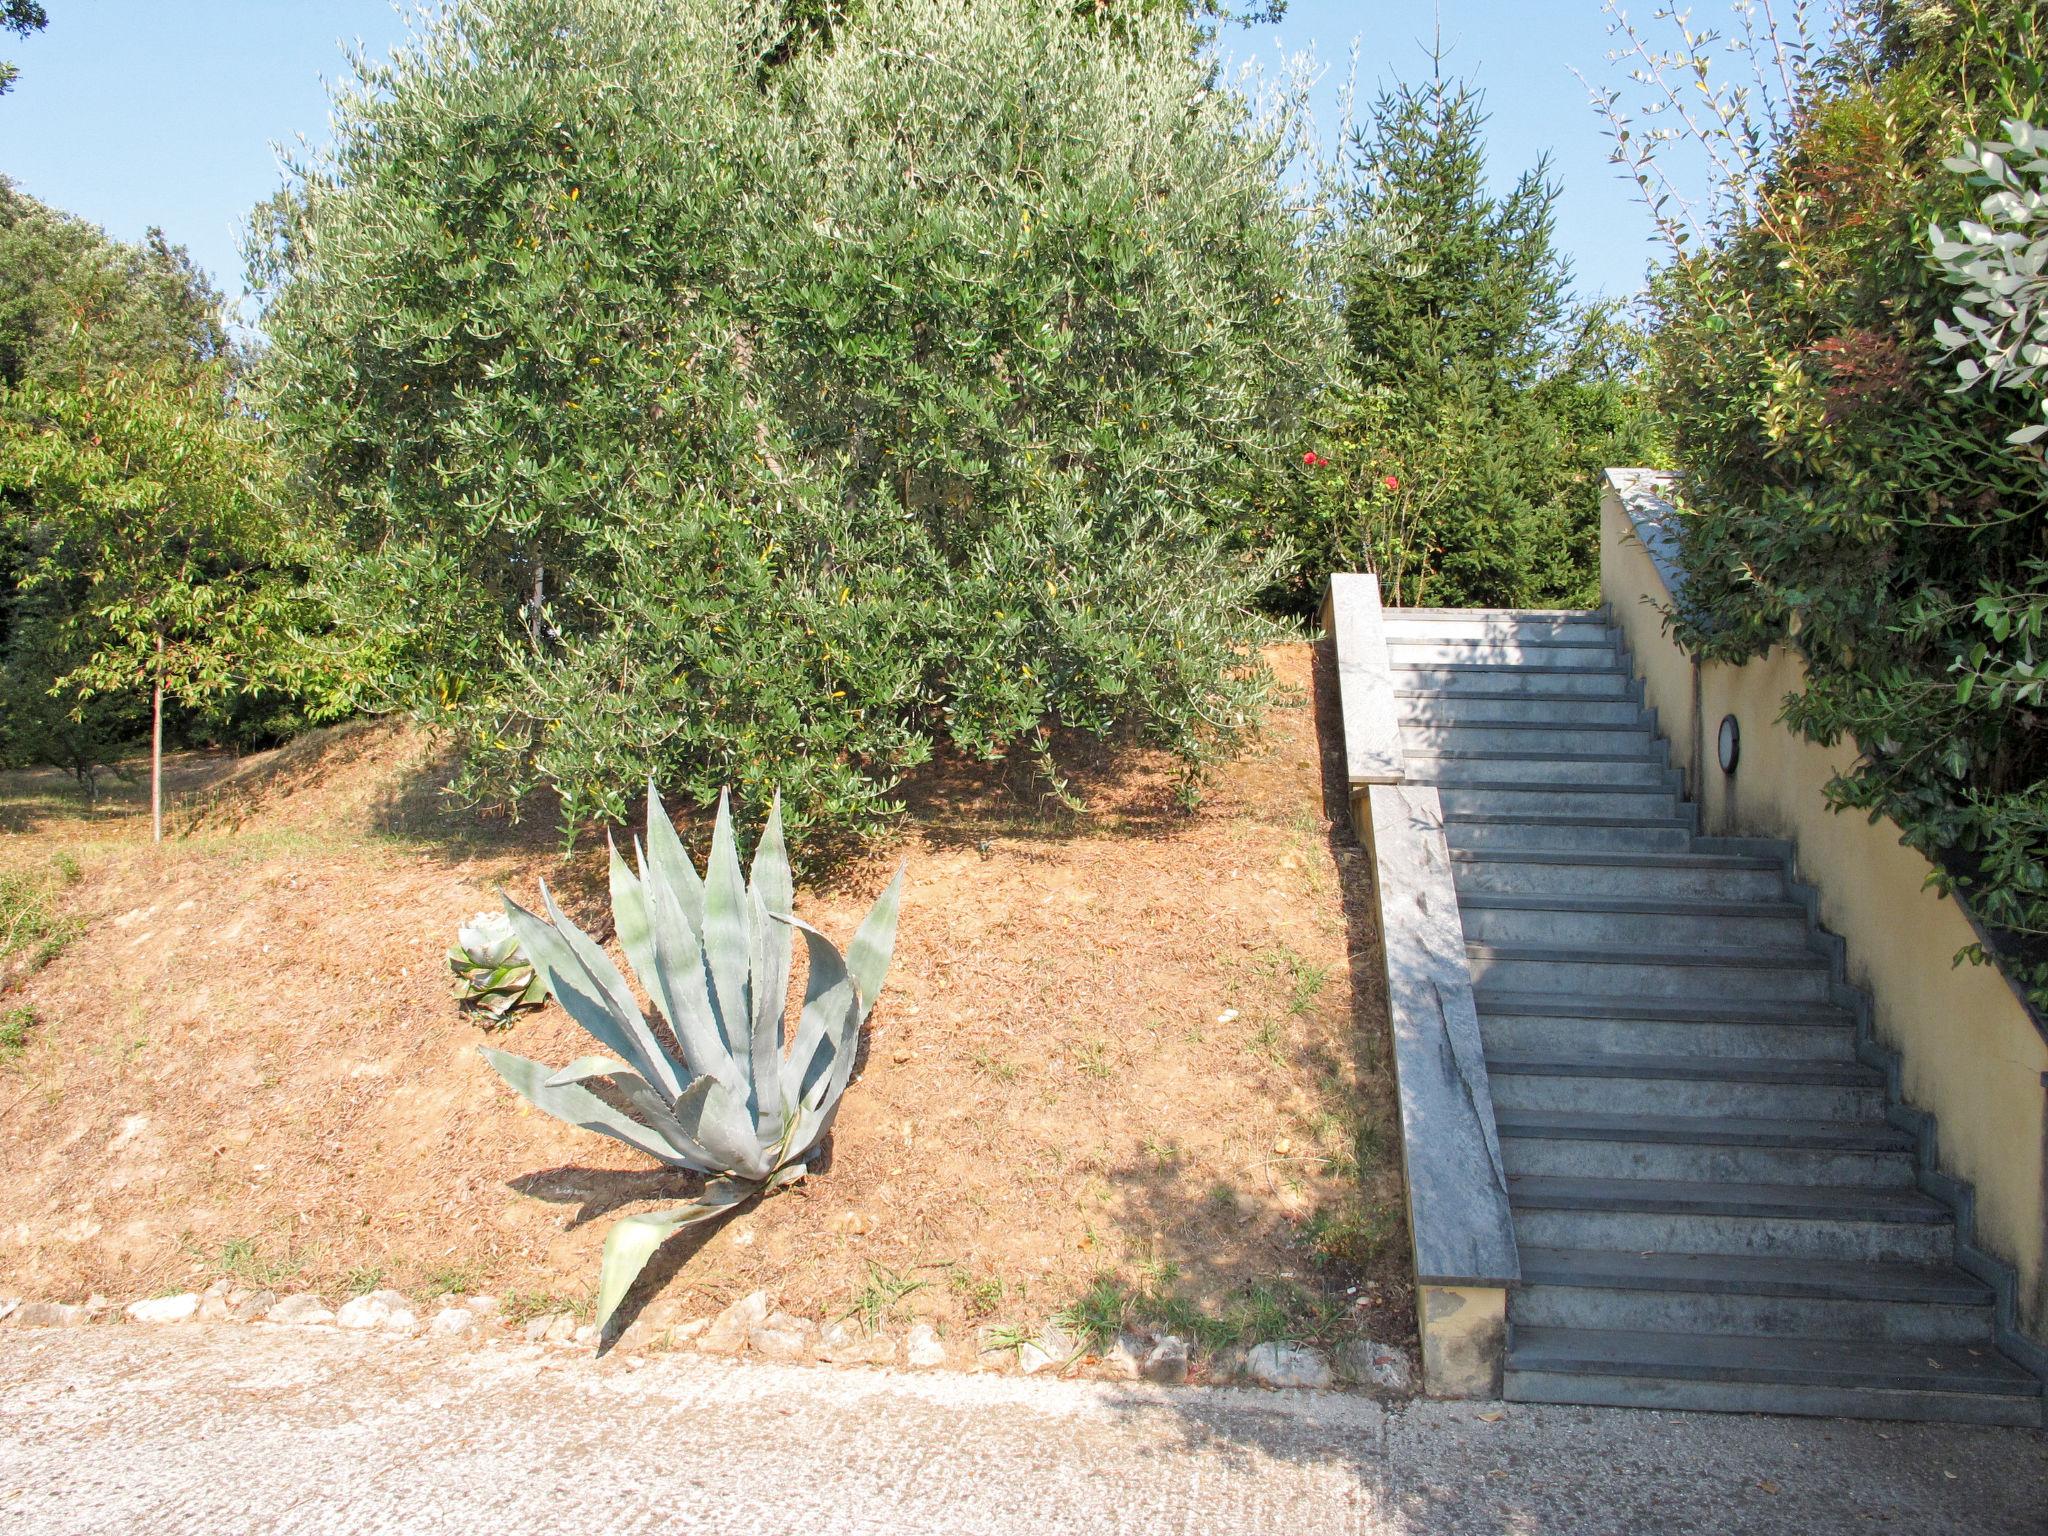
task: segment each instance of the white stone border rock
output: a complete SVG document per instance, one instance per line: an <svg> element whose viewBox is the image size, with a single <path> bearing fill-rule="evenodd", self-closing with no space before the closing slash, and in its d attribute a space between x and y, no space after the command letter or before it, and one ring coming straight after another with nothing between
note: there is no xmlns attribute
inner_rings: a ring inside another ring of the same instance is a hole
<svg viewBox="0 0 2048 1536"><path fill-rule="evenodd" d="M989 1337L948 1341L929 1322L912 1323L903 1336L864 1332L842 1320L824 1325L777 1310L769 1293L756 1290L714 1315L684 1318L680 1302L660 1297L648 1303L612 1345L630 1364L649 1351L686 1349L724 1357L747 1356L781 1362L871 1366L926 1371L948 1366L964 1371L1094 1377L1178 1387L1190 1383L1190 1343L1176 1335L1126 1331L1099 1357L1054 1322L1024 1342ZM203 1291L140 1298L118 1309L98 1295L81 1304L38 1302L0 1295L0 1330L63 1328L108 1323L154 1328L211 1322L251 1324L272 1329L348 1330L443 1344L505 1342L507 1333L528 1345L592 1349L597 1330L568 1311L515 1320L489 1295L463 1295L417 1305L397 1290L381 1289L357 1295L332 1308L318 1293L277 1294L235 1285L224 1278ZM1408 1356L1401 1350L1355 1338L1331 1356L1304 1344L1279 1343L1221 1351L1200 1378L1202 1386L1241 1383L1277 1388L1347 1385L1405 1397L1409 1392Z"/></svg>

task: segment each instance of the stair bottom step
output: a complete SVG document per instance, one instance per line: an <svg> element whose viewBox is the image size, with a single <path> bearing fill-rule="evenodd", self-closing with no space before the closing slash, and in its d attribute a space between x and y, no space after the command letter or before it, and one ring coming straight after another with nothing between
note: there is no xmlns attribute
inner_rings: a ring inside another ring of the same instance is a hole
<svg viewBox="0 0 2048 1536"><path fill-rule="evenodd" d="M1750 1382L1702 1382L1651 1376L1564 1373L1519 1368L1511 1364L1505 1374L1503 1394L1508 1401L1573 1405L2029 1427L2043 1426L2042 1404L2040 1398L1877 1388L1836 1388Z"/></svg>
<svg viewBox="0 0 2048 1536"><path fill-rule="evenodd" d="M1797 1339L1518 1326L1506 1359L1508 1395L1548 1401L1603 1402L1623 1406L1693 1407L1731 1411L1839 1414L1862 1417L1946 1418L1964 1422L2041 1424L2043 1408L2042 1383L1990 1345L1844 1339Z"/></svg>

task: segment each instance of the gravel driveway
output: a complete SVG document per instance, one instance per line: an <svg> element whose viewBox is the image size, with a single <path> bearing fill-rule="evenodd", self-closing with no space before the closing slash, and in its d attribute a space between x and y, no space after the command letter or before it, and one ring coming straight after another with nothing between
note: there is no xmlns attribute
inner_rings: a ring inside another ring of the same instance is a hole
<svg viewBox="0 0 2048 1536"><path fill-rule="evenodd" d="M407 1536L683 1532L1106 1536L1110 1533L1632 1533L1857 1532L2037 1536L2048 1531L2048 1436L2038 1432L1520 1406L1420 1403L1398 1409L1343 1395L1187 1390L939 1373L918 1375L729 1362L682 1354L604 1360L534 1345L459 1346L283 1327L132 1326L0 1333L0 1528L14 1536L239 1536L243 1533L405 1532Z"/></svg>

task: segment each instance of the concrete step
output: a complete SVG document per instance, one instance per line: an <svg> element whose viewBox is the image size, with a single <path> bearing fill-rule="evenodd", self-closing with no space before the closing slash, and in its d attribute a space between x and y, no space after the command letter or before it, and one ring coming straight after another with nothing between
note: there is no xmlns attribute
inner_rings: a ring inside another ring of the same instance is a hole
<svg viewBox="0 0 2048 1536"><path fill-rule="evenodd" d="M1589 668L1612 669L1626 665L1616 640L1604 633L1527 640L1414 636L1389 632L1387 639L1390 662L1395 668L1438 665L1530 666L1541 669Z"/></svg>
<svg viewBox="0 0 2048 1536"><path fill-rule="evenodd" d="M1606 725L1642 728L1647 718L1641 702L1630 698L1588 698L1557 694L1541 695L1492 693L1445 695L1427 691L1403 691L1397 686L1395 696L1397 716L1405 732L1409 725L1527 723L1554 727L1601 726Z"/></svg>
<svg viewBox="0 0 2048 1536"><path fill-rule="evenodd" d="M1529 1327L1515 1329L1507 1357L1505 1394L1511 1400L2039 1426L2042 1421L2041 1383L1985 1345L1826 1338L1800 1340L1642 1331Z"/></svg>
<svg viewBox="0 0 2048 1536"><path fill-rule="evenodd" d="M1954 1231L1950 1212L1917 1190L1844 1186L1720 1184L1638 1179L1510 1175L1509 1198L1519 1244L1536 1247L1604 1249L1625 1252L1703 1253L1931 1264L1954 1260Z"/></svg>
<svg viewBox="0 0 2048 1536"><path fill-rule="evenodd" d="M1526 1175L1751 1184L1808 1183L1905 1189L1914 1183L1913 1142L1904 1133L1883 1122L1801 1122L1734 1115L1684 1116L1611 1110L1603 1106L1596 1109L1529 1109L1497 1107L1496 1120L1505 1169L1511 1174Z"/></svg>
<svg viewBox="0 0 2048 1536"><path fill-rule="evenodd" d="M1526 993L1496 987L1478 989L1475 997L1479 1014L1520 1013L1575 1018L1625 1020L1652 1020L1694 1024L1767 1024L1827 1026L1853 1026L1853 1016L1843 1007L1803 1000L1683 999L1580 994Z"/></svg>
<svg viewBox="0 0 2048 1536"><path fill-rule="evenodd" d="M1806 944L1810 926L1805 908L1783 902L1731 902L1521 895L1465 889L1461 882L1457 894L1466 937L1491 944L1618 945L1665 948L1699 943L1723 948L1754 946L1789 949Z"/></svg>
<svg viewBox="0 0 2048 1536"><path fill-rule="evenodd" d="M1881 1124L1885 1100L1883 1077L1858 1063L1810 1064L1632 1055L1548 1057L1505 1053L1487 1058L1494 1102L1501 1110L1604 1111L1627 1115L1685 1117L1735 1116L1794 1124L1860 1122Z"/></svg>
<svg viewBox="0 0 2048 1536"><path fill-rule="evenodd" d="M1538 1012L1481 1013L1481 1029L1486 1052L1542 1054L1557 1056L1604 1054L1687 1055L1704 1063L1720 1058L1847 1062L1854 1059L1854 1029L1845 1018L1838 1022L1801 1021L1778 1023L1751 1021L1716 1022L1686 1019L1612 1018Z"/></svg>
<svg viewBox="0 0 2048 1536"><path fill-rule="evenodd" d="M1475 985L1489 990L1696 1001L1826 1001L1831 985L1826 960L1816 951L1753 948L1721 950L1703 946L1666 950L1615 946L1572 948L1546 945L1491 945L1467 941L1468 962Z"/></svg>
<svg viewBox="0 0 2048 1536"><path fill-rule="evenodd" d="M1408 780L1442 786L1478 783L1566 784L1618 788L1652 788L1674 793L1679 788L1680 774L1668 766L1660 753L1632 757L1615 755L1527 755L1510 752L1461 750L1427 751L1408 746L1404 752Z"/></svg>
<svg viewBox="0 0 2048 1536"><path fill-rule="evenodd" d="M1618 667L1606 669L1576 668L1550 669L1479 664L1445 664L1422 668L1405 668L1395 664L1391 674L1396 691L1427 692L1448 697L1532 697L1554 699L1640 699L1640 686L1628 670Z"/></svg>
<svg viewBox="0 0 2048 1536"><path fill-rule="evenodd" d="M1601 816L1629 820L1678 817L1679 797L1673 786L1613 787L1595 784L1549 784L1482 781L1473 783L1439 785L1439 798L1446 816L1483 816L1524 818L1540 816Z"/></svg>
<svg viewBox="0 0 2048 1536"><path fill-rule="evenodd" d="M1407 721L1402 728L1403 744L1409 753L1447 751L1499 752L1514 756L1564 754L1627 759L1649 757L1668 762L1668 749L1643 720L1617 724L1560 726L1546 719L1512 721Z"/></svg>
<svg viewBox="0 0 2048 1536"><path fill-rule="evenodd" d="M1509 1296L1510 1319L1515 1329L1556 1327L1700 1334L1877 1340L1985 1346L1992 1336L1992 1292L1954 1266L1881 1265L1682 1254L1632 1254L1587 1250L1527 1250L1522 1255L1522 1285Z"/></svg>
<svg viewBox="0 0 2048 1536"><path fill-rule="evenodd" d="M1647 852L1678 852L1688 847L1693 837L1692 822L1682 818L1618 819L1609 816L1561 816L1455 817L1446 818L1445 835L1452 850Z"/></svg>
<svg viewBox="0 0 2048 1536"><path fill-rule="evenodd" d="M1597 612L1564 610L1474 610L1411 608L1386 608L1382 617L1389 642L1424 638L1524 642L1583 640L1614 644L1618 635Z"/></svg>
<svg viewBox="0 0 2048 1536"><path fill-rule="evenodd" d="M1771 901L1785 898L1784 866L1767 859L1683 852L1668 854L1528 851L1523 853L1475 850L1452 853L1461 903L1468 891L1555 898L1649 899L1671 901Z"/></svg>

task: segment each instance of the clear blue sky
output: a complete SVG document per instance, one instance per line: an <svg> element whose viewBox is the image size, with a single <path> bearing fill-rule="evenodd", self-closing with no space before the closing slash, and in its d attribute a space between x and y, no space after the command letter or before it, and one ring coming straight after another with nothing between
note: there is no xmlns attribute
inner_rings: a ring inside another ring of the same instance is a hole
<svg viewBox="0 0 2048 1536"><path fill-rule="evenodd" d="M0 38L0 53L22 66L15 90L0 100L0 170L33 195L133 239L154 223L187 247L231 295L241 291L236 231L246 211L278 184L273 144L303 134L317 142L326 136L326 79L344 72L343 42L360 39L379 56L404 34L404 22L386 0L48 0L49 29L28 39ZM1230 34L1227 47L1262 59L1313 47L1329 68L1318 92L1318 110L1331 117L1353 37L1361 38L1360 92L1427 68L1423 47L1440 22L1452 69L1477 79L1489 94L1493 171L1506 181L1547 148L1564 187L1559 226L1586 293L1625 294L1638 286L1648 253L1646 219L1606 160L1606 141L1571 66L1596 76L1605 70L1605 22L1598 0L1293 0L1283 24Z"/></svg>

